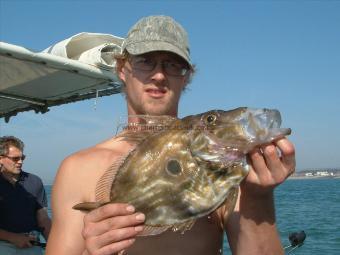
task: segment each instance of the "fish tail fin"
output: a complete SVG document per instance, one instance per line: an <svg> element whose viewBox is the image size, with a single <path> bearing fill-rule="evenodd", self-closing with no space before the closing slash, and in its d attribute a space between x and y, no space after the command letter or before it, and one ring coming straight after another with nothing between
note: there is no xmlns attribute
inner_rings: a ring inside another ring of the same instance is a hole
<svg viewBox="0 0 340 255"><path fill-rule="evenodd" d="M98 202L82 202L84 203L79 203L73 206L72 208L76 210L87 211L91 211L95 209L99 208L99 207L104 205L108 203Z"/></svg>

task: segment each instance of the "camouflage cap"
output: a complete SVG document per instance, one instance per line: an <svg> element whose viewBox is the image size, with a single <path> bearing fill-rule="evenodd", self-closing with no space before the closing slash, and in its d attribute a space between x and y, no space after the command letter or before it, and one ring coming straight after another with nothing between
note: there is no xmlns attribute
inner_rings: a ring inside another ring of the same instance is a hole
<svg viewBox="0 0 340 255"><path fill-rule="evenodd" d="M185 60L191 67L190 57L190 53L187 33L182 26L169 16L149 16L141 19L130 29L127 36L122 45L122 51L126 50L133 55L137 55L155 51L168 51L177 54Z"/></svg>

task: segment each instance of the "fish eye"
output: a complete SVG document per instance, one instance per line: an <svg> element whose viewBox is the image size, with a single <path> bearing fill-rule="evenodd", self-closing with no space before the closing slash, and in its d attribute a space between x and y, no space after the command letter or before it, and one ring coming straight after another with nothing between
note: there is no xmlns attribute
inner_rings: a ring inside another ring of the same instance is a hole
<svg viewBox="0 0 340 255"><path fill-rule="evenodd" d="M172 175L178 175L182 172L182 168L180 164L177 160L172 159L168 161L166 166L166 170Z"/></svg>
<svg viewBox="0 0 340 255"><path fill-rule="evenodd" d="M208 124L214 124L215 120L216 122L217 116L213 114L209 114L205 119L205 122Z"/></svg>

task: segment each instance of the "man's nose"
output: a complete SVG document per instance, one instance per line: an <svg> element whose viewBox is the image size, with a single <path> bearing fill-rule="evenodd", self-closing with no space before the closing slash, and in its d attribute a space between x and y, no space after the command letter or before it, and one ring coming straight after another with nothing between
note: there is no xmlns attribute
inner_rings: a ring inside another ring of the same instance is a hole
<svg viewBox="0 0 340 255"><path fill-rule="evenodd" d="M166 75L162 62L158 62L154 69L152 74L152 78L156 80L163 80L167 77L164 76Z"/></svg>
<svg viewBox="0 0 340 255"><path fill-rule="evenodd" d="M23 161L24 161L22 157L18 159L15 163L23 163Z"/></svg>

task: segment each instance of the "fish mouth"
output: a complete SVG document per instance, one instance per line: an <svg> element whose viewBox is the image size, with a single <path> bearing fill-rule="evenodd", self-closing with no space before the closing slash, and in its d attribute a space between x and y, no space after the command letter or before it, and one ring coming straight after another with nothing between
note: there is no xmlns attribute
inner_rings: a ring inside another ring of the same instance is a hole
<svg viewBox="0 0 340 255"><path fill-rule="evenodd" d="M232 121L222 122L217 125L215 125L212 132L206 131L205 134L210 141L211 146L212 144L213 151L228 151L236 154L241 153L248 153L253 148L257 146L271 143L284 137L291 134L291 128L281 128L281 116L279 111L274 109L257 109L247 108L238 114L240 115L234 117Z"/></svg>
<svg viewBox="0 0 340 255"><path fill-rule="evenodd" d="M227 168L236 164L244 164L244 156L248 153L253 149L258 146L269 144L286 136L292 133L290 128L275 128L269 130L262 134L254 137L241 136L229 137L229 139L225 139L218 137L214 134L209 132L205 132L205 136L209 142L207 147L209 152L205 151L201 152L198 150L193 154L200 158L204 161L221 164L223 165L223 168Z"/></svg>
<svg viewBox="0 0 340 255"><path fill-rule="evenodd" d="M275 140L277 140L291 134L291 128L280 128L282 122L281 115L279 111L274 109L249 109L247 115L248 113L248 124L244 124L244 130L248 137L256 144L260 144L269 143Z"/></svg>
<svg viewBox="0 0 340 255"><path fill-rule="evenodd" d="M239 139L237 136L234 142L231 138L232 143L235 147L233 148L237 148L238 146L242 147L246 146L247 147L254 147L260 145L268 144L283 138L291 134L291 132L292 132L290 128L284 128L276 127L276 125L272 128L255 130L243 129L244 134L243 135L243 139ZM217 138L218 143L222 146L227 147L225 148L230 148L230 141L225 142L224 139L221 139ZM242 144L244 146L239 146Z"/></svg>
<svg viewBox="0 0 340 255"><path fill-rule="evenodd" d="M280 139L291 134L291 129L289 128L274 128L269 130L270 133L269 138L270 141L268 142L272 142L272 141Z"/></svg>

